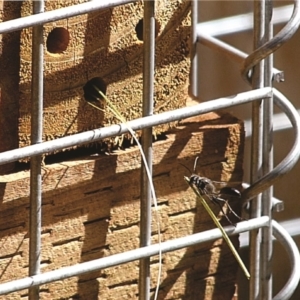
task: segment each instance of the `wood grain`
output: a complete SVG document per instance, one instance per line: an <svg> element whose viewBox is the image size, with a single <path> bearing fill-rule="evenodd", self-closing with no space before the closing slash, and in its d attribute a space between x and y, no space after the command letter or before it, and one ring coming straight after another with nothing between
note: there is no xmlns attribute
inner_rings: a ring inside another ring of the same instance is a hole
<svg viewBox="0 0 300 300"><path fill-rule="evenodd" d="M142 113L142 89L143 41L139 40L136 30L136 26L143 17L143 2L138 2L46 24L44 28L44 56L45 60L44 69L44 132L43 139L48 140L119 122L103 105L105 112L98 111L86 103L84 88L91 79L98 78L98 87L102 88L101 81L105 85L106 95L114 104L123 116L128 120L140 117ZM189 1L178 0L174 1L167 1L161 0L156 2L156 25L157 30L155 64L155 92L154 96L155 112L160 112L185 106L188 95L187 91L189 74L189 40L190 30ZM20 98L19 145L24 146L28 145L30 140L30 102L32 29L24 29L21 34ZM46 1L46 10L51 10L83 1ZM24 1L22 7L22 16L31 14L31 2ZM155 132L157 134L168 129L170 125L166 124L156 127ZM52 46L49 48L49 38L53 30L58 30L57 35L52 36ZM90 91L88 98L95 92ZM56 47L58 52L52 53Z"/></svg>
<svg viewBox="0 0 300 300"><path fill-rule="evenodd" d="M44 169L43 178L42 235L42 272L130 250L139 247L139 224L140 218L139 205L140 155L136 146L123 151L117 151L109 155L91 156L49 165ZM199 156L198 173L214 180L224 180L241 181L243 174L242 168L244 135L243 126L238 120L230 116L212 113L188 120L166 134L166 139L154 142L154 173L153 178L158 200L163 241L206 230L214 227L213 223L202 207L198 205L193 192L182 179L188 172L180 163L192 168L195 157ZM231 299L234 292L237 268L237 264L226 244L220 240L163 254L163 271L159 299ZM1 282L28 276L29 171L24 171L14 174L0 176L0 191L1 195L0 214L0 266ZM41 286L41 299L121 299L138 299L138 261ZM151 286L155 288L158 266L158 258L154 256L151 260ZM27 296L27 290L0 297L0 299L19 299ZM153 243L157 242L156 214L153 209L152 234ZM215 213L219 215L223 224L228 225L227 221L221 215L217 206L211 206ZM237 212L240 208L240 203L231 204ZM238 247L238 237L232 237L233 243Z"/></svg>
<svg viewBox="0 0 300 300"><path fill-rule="evenodd" d="M15 32L0 34L0 116L0 152L2 152L13 149L18 147L19 142L18 129L19 105L19 78L20 56L20 31ZM17 1L6 1L0 0L0 22L3 22L20 17L21 2ZM0 166L0 174L8 173L14 169L14 163L3 165Z"/></svg>

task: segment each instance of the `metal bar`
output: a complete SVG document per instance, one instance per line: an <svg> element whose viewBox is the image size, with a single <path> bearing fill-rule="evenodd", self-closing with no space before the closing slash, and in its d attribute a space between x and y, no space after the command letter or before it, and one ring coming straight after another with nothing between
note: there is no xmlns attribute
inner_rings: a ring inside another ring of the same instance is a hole
<svg viewBox="0 0 300 300"><path fill-rule="evenodd" d="M275 182L276 178L281 177L280 174L284 174L288 172L296 162L299 158L299 148L298 143L300 143L298 134L299 130L299 122L300 120L298 114L285 96L278 91L274 89L273 90L277 99L276 104L284 110L286 114L288 114L291 121L295 129L296 137L293 149L291 151L287 157L291 159L289 164L284 160L269 174L265 176L253 184L243 193L244 197L244 201L247 202L253 198L257 194L262 191ZM245 60L246 54L245 53L215 38L207 35L198 30L198 38L201 43L228 56L231 59L241 64L244 58ZM283 73L278 70L273 68L273 73L276 81L283 81ZM287 8L290 9L290 6Z"/></svg>
<svg viewBox="0 0 300 300"><path fill-rule="evenodd" d="M272 185L281 178L285 174L291 170L298 161L300 157L300 117L298 112L289 100L281 93L277 90L273 88L274 102L281 110L285 112L291 123L294 129L295 133L295 139L294 144L292 148L288 154L271 172L265 175L253 184L242 193L244 204L248 202L259 193L263 191Z"/></svg>
<svg viewBox="0 0 300 300"><path fill-rule="evenodd" d="M217 51L217 52L226 56L233 61L241 65L244 64L245 60L248 56L248 54L222 41L216 38L206 34L206 33L199 32L197 33L198 41L200 43L208 47L213 50ZM275 81L280 82L284 81L284 75L283 71L273 68L272 70L273 78Z"/></svg>
<svg viewBox="0 0 300 300"><path fill-rule="evenodd" d="M140 299L149 299L149 288L150 284L149 269L149 257L157 254L161 251L171 251L194 244L201 238L203 242L214 239L213 230L163 243L150 246L151 194L144 171L142 171L142 193L141 218L145 231L141 229L141 244L142 248L58 270L40 274L39 263L41 216L41 154L69 147L102 139L106 137L121 134L127 132L127 127L123 124L111 126L107 128L93 130L64 138L42 143L42 126L43 58L42 25L33 29L33 34L32 127L31 136L33 145L19 149L8 151L0 154L0 164L34 155L31 161L30 196L30 250L29 277L0 285L0 294L7 293L7 288L14 291L29 287L29 299L38 299L39 285L50 282L93 271L138 259L146 263L140 275ZM149 165L152 166L152 131L151 126L168 122L210 111L261 99L272 96L271 89L261 89L257 91L239 94L236 99L222 98L208 102L208 107L201 105L152 116L153 86L154 55L150 53L154 47L154 1L145 1L144 30L144 38L145 54L144 65L143 118L128 122L134 130L143 128L143 145ZM292 273L290 279L284 288L274 299L288 299L296 287L300 277L300 273L296 267L300 264L299 253L292 239L273 221L271 222L270 206L271 192L264 192L263 211L264 216L245 222L239 223L236 229L226 228L232 235L240 232L258 228L264 226L262 237L263 241L261 271L263 280L262 290L255 284L252 294L256 300L259 293L262 299L271 299L271 285L269 263L271 252L271 223L273 224L274 233L286 248L292 263ZM137 1L93 1L53 11L0 23L0 33L12 31L78 15L105 8ZM280 92L274 91L279 106L288 114L296 132L296 137L294 146L287 157L272 171L272 162L268 161L263 165L265 176L259 180L243 194L247 199L273 183L292 168L299 156L300 150L292 160L291 156L299 147L299 121L294 115L294 108L283 101ZM253 104L255 120L253 129L255 153L253 157L260 159L258 148L261 138L261 105L258 101ZM295 1L295 8L292 19L288 26L283 30L284 38L289 38L299 26L300 13L297 5L299 1ZM271 110L272 104L269 100L264 102L264 107L268 114L265 118L264 129L264 137L268 134L270 128ZM197 95L196 85L197 57L192 55L192 67L191 88L193 95ZM262 68L262 62L257 74L253 76L253 87L261 88ZM266 64L265 81L270 87L272 64L270 59ZM256 50L255 55L248 56L246 64L253 66L258 62ZM34 13L43 12L43 0L34 4ZM237 50L227 49L235 59L240 59L241 53ZM264 162L270 147L270 142L266 141L264 145ZM259 216L260 206L251 204L255 211L252 215ZM193 16L193 41L196 37L195 15ZM253 178L259 178L259 170L255 170ZM153 11L147 16L147 9L152 5ZM284 43L282 38L272 43L277 44ZM260 18L255 17L260 21L260 28L264 21ZM271 49L260 49L263 54ZM261 37L261 30L257 30L259 40ZM264 96L257 98L257 94L263 92ZM194 12L198 2L194 0ZM260 167L260 161L252 166ZM255 243L259 240L255 234ZM255 249L258 258L260 253ZM220 100L226 102L221 105Z"/></svg>
<svg viewBox="0 0 300 300"><path fill-rule="evenodd" d="M197 36L198 42L218 52L218 53L226 55L230 60L234 61L239 64L243 64L248 54L212 36L207 34L206 32L198 31Z"/></svg>
<svg viewBox="0 0 300 300"><path fill-rule="evenodd" d="M292 37L299 27L300 23L300 0L294 0L294 10L288 22L284 27L272 40L267 42L263 45L261 45L252 53L247 57L243 63L242 73L244 78L248 80L248 72L260 61L268 56L279 48L283 44ZM237 50L229 46L224 46L224 43L208 38L208 34L213 35L219 35L231 33L232 27L230 31L225 24L230 21L234 22L234 25L229 25L237 27L236 23L244 22L241 30L251 29L250 28L251 23L249 21L250 14L232 17L218 21L213 21L197 25L197 32L198 38L201 42L206 44L212 48L212 44L216 50L223 51L232 58L241 63L241 57L243 56L243 52ZM283 73L273 69L274 77L277 81L283 81ZM290 11L290 5L289 7L279 8L278 9L286 14L288 9ZM280 18L277 18L277 24L283 21L282 15ZM216 29L217 25L219 29Z"/></svg>
<svg viewBox="0 0 300 300"><path fill-rule="evenodd" d="M248 77L248 73L254 66L258 64L258 62L262 60L274 52L278 49L293 36L298 29L300 24L300 0L294 0L294 8L293 13L289 21L280 32L277 33L271 40L256 48L255 51L250 54L245 61L242 71L242 75L246 80Z"/></svg>
<svg viewBox="0 0 300 300"><path fill-rule="evenodd" d="M30 215L29 228L30 232L29 249L29 277L40 273L41 238L41 218L42 186L41 163L41 155L38 156L32 157L30 161ZM32 98L31 111L31 144L38 144L42 142L43 120L43 40L43 25L33 27L32 42L32 89L31 93ZM44 12L44 1L33 1L33 13L38 14ZM32 300L39 299L39 286L29 288L29 299Z"/></svg>
<svg viewBox="0 0 300 300"><path fill-rule="evenodd" d="M283 247L287 253L290 261L291 269L291 273L289 278L284 286L272 300L285 300L289 299L295 291L299 283L300 277L300 267L299 269L300 261L300 257L299 250L291 235L298 235L300 234L298 225L300 220L299 218L291 221L286 221L279 224L276 221L272 220L273 239L277 240ZM246 234L240 234L240 246L241 248L249 246ZM261 229L268 228L268 226L266 226ZM279 277L282 274L278 274Z"/></svg>
<svg viewBox="0 0 300 300"><path fill-rule="evenodd" d="M80 145L98 141L105 138L123 134L128 132L128 126L129 126L134 130L140 130L144 128L170 122L206 113L213 111L247 103L261 99L271 97L272 93L272 88L261 88L263 89L253 90L246 92L236 94L231 96L220 98L195 105L174 110L151 116L140 118L127 122L128 125L123 124L118 124L107 127L92 130L53 140L44 142L38 145L32 145L17 149L7 151L0 153L0 165L3 164L19 160L27 157L34 156L63 149L77 145Z"/></svg>
<svg viewBox="0 0 300 300"><path fill-rule="evenodd" d="M30 27L40 25L51 22L72 17L91 12L102 9L112 8L113 7L130 3L136 2L139 0L103 0L99 1L91 1L83 3L46 12L36 15L27 16L7 21L0 24L0 34L14 31L19 30Z"/></svg>
<svg viewBox="0 0 300 300"><path fill-rule="evenodd" d="M272 300L272 272L271 268L273 248L272 239L272 224L271 220L272 216L272 205L273 187L270 187L262 193L262 215L270 217L270 224L268 229L264 228L261 229L261 246L260 267L261 273L260 277L261 283L261 292L260 296L262 300ZM263 175L270 173L273 169L273 99L271 99L263 102L263 110L264 114L263 119L263 163L262 167ZM264 43L268 42L272 39L273 35L272 13L273 9L272 0L265 0L265 14ZM264 80L264 87L272 87L273 54L271 54L265 59Z"/></svg>
<svg viewBox="0 0 300 300"><path fill-rule="evenodd" d="M153 115L154 74L155 39L155 1L144 1L143 35L143 117ZM152 178L152 127L147 127L142 130L142 146L149 170L148 174L144 163L142 159L141 179L140 230L140 247L150 246L151 242L151 211L152 197L151 188L149 180ZM144 300L150 299L150 257L140 259L139 280L139 299ZM147 178L149 174L151 178Z"/></svg>
<svg viewBox="0 0 300 300"><path fill-rule="evenodd" d="M280 292L272 300L289 300L292 295L298 286L300 279L300 257L299 250L297 246L294 241L286 230L276 222L277 221L272 220L272 224L273 234L281 245L284 247L289 257L291 265L291 273L289 278L287 282Z"/></svg>
<svg viewBox="0 0 300 300"><path fill-rule="evenodd" d="M0 23L0 34L14 31L59 20L76 16L94 11L113 7L130 3L137 2L138 0L104 0L100 1L92 1L67 7L45 12L41 14L41 16L32 15L7 21ZM197 32L204 32L210 35L217 36L236 33L239 32L252 29L253 25L250 19L252 19L252 13L230 17L197 24ZM291 5L274 8L274 24L282 24L290 19L290 14L292 11L293 6Z"/></svg>
<svg viewBox="0 0 300 300"><path fill-rule="evenodd" d="M286 115L282 112L278 113L275 113L273 116L273 132L278 132L287 130L289 131L292 127L292 125ZM248 138L250 138L252 134L251 129L251 121L250 119L246 119L244 122L245 131L246 135L245 137ZM297 109L297 112L299 116L300 114L300 109Z"/></svg>
<svg viewBox="0 0 300 300"><path fill-rule="evenodd" d="M284 202L281 200L277 198L273 197L272 196L271 203L271 208L273 212L280 212L284 210ZM245 182L243 182L242 185L243 189L246 189L251 185Z"/></svg>
<svg viewBox="0 0 300 300"><path fill-rule="evenodd" d="M292 237L296 237L296 238L300 236L300 229L298 225L300 224L300 218L295 218L287 220L278 223L286 232L286 235L289 235L292 239ZM239 237L240 245L239 243L240 249L244 248L249 246L249 241L248 236L245 231L245 233L239 235ZM273 227L273 237L272 238L274 242L276 239L274 236L275 235L274 231L275 231ZM274 198L276 199L274 200L281 202L282 200ZM299 248L295 253L297 256L297 252L299 252ZM277 241L280 243L280 239L277 238ZM299 269L297 273L300 272L300 270ZM292 272L290 273L293 273L293 269ZM272 225L273 226L273 222Z"/></svg>
<svg viewBox="0 0 300 300"><path fill-rule="evenodd" d="M252 129L251 152L251 173L250 178L251 184L258 180L261 176L262 160L262 120L263 106L262 101L253 102L252 107ZM251 276L250 280L249 299L254 300L258 300L260 297L260 234L259 230L249 232L250 248L250 272ZM258 1L254 1L254 30L253 43L254 49L259 48L263 41L264 29L264 0L260 0ZM252 82L252 88L262 88L264 83L263 78L264 67L263 60L253 67ZM250 218L255 218L260 216L261 212L261 195L257 195L250 204Z"/></svg>
<svg viewBox="0 0 300 300"><path fill-rule="evenodd" d="M192 0L191 3L191 25L192 23L191 30L191 51L190 55L191 59L190 83L190 88L189 92L190 96L191 96L197 99L198 97L198 86L199 82L198 75L198 65L197 44L197 35L198 13L198 0Z"/></svg>
<svg viewBox="0 0 300 300"><path fill-rule="evenodd" d="M215 37L220 36L239 33L244 31L253 30L253 12L249 13L243 14L222 18L205 22L202 22L197 25L197 32L202 35L204 33ZM273 24L276 25L283 23L285 23L289 21L293 12L294 5L284 5L286 6L275 7L273 10Z"/></svg>
<svg viewBox="0 0 300 300"><path fill-rule="evenodd" d="M189 246L215 240L222 237L222 235L219 229L215 228L210 230L171 240L158 244L154 244L149 246L136 249L87 262L82 263L37 275L20 279L5 283L0 284L0 295L1 295L35 286L44 284L59 280L62 280L74 276L76 276L121 264L147 257L153 256L158 254L160 250L164 253L177 250ZM230 226L223 227L228 235L233 235L250 230L254 230L261 227L268 226L269 222L269 217L262 217L237 223L236 227Z"/></svg>

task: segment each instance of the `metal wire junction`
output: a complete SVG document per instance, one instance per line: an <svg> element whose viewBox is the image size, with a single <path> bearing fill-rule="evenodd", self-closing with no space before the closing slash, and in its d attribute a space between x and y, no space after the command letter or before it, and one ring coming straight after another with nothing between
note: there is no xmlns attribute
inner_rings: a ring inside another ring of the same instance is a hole
<svg viewBox="0 0 300 300"><path fill-rule="evenodd" d="M144 1L144 59L143 82L143 117L129 121L127 125L119 124L80 133L42 143L43 80L43 24L103 9L137 1L119 0L92 1L51 11L44 12L44 0L34 1L33 15L0 23L0 33L10 32L33 26L32 116L31 146L29 146L0 153L0 165L31 156L30 205L30 264L28 277L0 284L0 295L29 288L29 299L39 299L39 286L51 282L140 259L139 292L140 299L149 299L150 285L150 257L159 253L159 251L166 252L220 238L221 234L218 228L157 244L150 245L151 204L151 192L142 167L141 194L141 248L40 274L42 176L41 175L41 154L93 142L109 137L127 133L128 124L133 130L143 130L143 146L148 163L152 164L152 127L157 125L233 106L251 102L253 106L252 133L252 180L250 185L243 193L244 204L250 203L252 218L248 221L238 223L236 229L231 226L225 228L229 236L250 230L250 272L252 276L250 284L250 299L272 299L272 275L270 271L272 248L272 234L284 246L290 259L292 271L287 283L273 299L279 300L288 299L296 288L300 278L300 258L298 249L291 237L271 216L272 204L272 185L289 171L298 161L300 153L300 119L296 110L286 97L272 87L272 80L283 81L283 73L273 67L271 54L292 36L299 26L300 22L299 1L294 1L294 9L288 24L273 38L271 21L272 9L269 0L254 1L254 15L255 51L248 55L201 30L205 24L198 23L198 0L192 0L192 17L191 84L190 93L197 98L198 66L196 46L199 42L226 55L243 66L242 76L252 83L253 90L235 95L209 101L193 106L153 115L153 87L155 36L154 27L155 1ZM295 137L294 145L287 156L274 169L271 161L265 157L273 157L269 151L272 142L261 128L266 128L270 133L272 124L272 106L274 102L288 117L294 129ZM259 260L261 254L263 259Z"/></svg>

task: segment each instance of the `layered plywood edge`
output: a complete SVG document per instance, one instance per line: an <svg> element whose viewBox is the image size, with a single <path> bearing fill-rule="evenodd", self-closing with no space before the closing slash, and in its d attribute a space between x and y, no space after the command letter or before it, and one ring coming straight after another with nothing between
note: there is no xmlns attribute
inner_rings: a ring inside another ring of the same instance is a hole
<svg viewBox="0 0 300 300"><path fill-rule="evenodd" d="M44 63L44 128L43 139L48 140L119 122L106 107L105 101L101 102L100 107L104 108L104 112L91 107L85 100L95 100L94 85L103 91L128 121L142 116L142 87L143 43L142 38L143 0L138 2L75 17L51 23L45 24L44 29ZM174 109L185 106L188 93L187 89L189 72L190 1L181 0L167 1L161 0L156 2L156 20L155 91L154 95L155 113ZM30 99L31 79L32 31L29 27L21 32L20 66L20 95L19 146L30 145ZM45 1L45 7L46 11L86 1ZM22 7L22 16L30 15L32 11L32 1L24 1ZM170 128L170 123L155 128L156 135Z"/></svg>
<svg viewBox="0 0 300 300"><path fill-rule="evenodd" d="M122 151L116 151L108 155L89 156L46 166L43 170L42 241L41 266L43 272L115 254L139 247L139 223L140 219L139 206L140 155L136 146ZM242 168L244 135L243 123L230 116L212 113L184 121L175 129L168 131L165 139L154 143L154 183L158 199L158 209L161 222L162 241L164 241L213 228L213 223L202 207L198 205L194 194L183 179L184 175L190 175L182 165L192 168L195 157L199 156L198 173L214 180L235 181L242 181L243 172ZM159 299L231 299L234 293L237 269L237 264L226 244L221 239L215 241L164 254L162 265L162 276L160 284ZM29 238L28 234L29 212L29 171L23 171L18 173L0 176L0 191L1 195L0 212L0 281L4 282L26 276L28 271ZM41 286L41 299L138 299L138 261ZM152 257L151 262L151 286L154 290L157 283L158 257ZM0 297L0 299L26 299L29 293L25 290ZM157 243L157 232L156 213L153 208L152 233L152 242ZM214 212L219 215L223 224L228 224L217 207L212 205ZM240 208L240 203L234 202L232 206L237 212ZM233 237L232 241L238 248L238 237Z"/></svg>

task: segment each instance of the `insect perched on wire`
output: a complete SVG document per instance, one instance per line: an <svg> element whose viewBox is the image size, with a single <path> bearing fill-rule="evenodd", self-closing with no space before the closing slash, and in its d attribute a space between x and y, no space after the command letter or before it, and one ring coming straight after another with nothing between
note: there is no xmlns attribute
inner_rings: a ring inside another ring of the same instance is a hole
<svg viewBox="0 0 300 300"><path fill-rule="evenodd" d="M190 171L189 168L182 164L181 165L183 166L192 174L189 179L189 184L197 188L200 194L219 206L223 214L228 221L231 225L236 226L229 218L223 209L223 205L226 204L230 213L231 213L240 220L242 220L242 218L236 214L229 204L227 200L226 200L221 197L226 197L233 198L231 197L240 198L242 194L236 189L232 187L228 186L228 183L224 182L213 181L208 178L199 176L200 175L195 174L196 167L197 163L199 157L196 157L194 164L193 172Z"/></svg>

